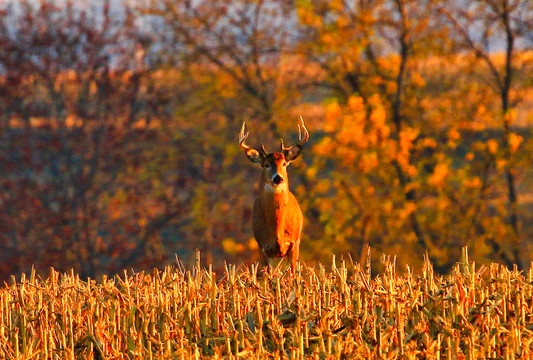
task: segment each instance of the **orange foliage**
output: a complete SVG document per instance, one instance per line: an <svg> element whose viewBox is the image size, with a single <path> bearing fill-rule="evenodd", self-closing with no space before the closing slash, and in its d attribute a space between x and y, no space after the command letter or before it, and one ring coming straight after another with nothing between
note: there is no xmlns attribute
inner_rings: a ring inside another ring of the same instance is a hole
<svg viewBox="0 0 533 360"><path fill-rule="evenodd" d="M380 252L396 251L400 263L422 264L421 256L428 248L440 270L447 271L463 245L472 244L481 260L496 260L512 266L522 252L527 259L533 248L526 240L533 229L529 209L531 201L531 163L532 75L531 54L517 47L511 55L513 74L508 92L503 92L507 58L504 53L485 54L483 44L469 43L451 20L464 14L444 1L395 1L356 2L299 0L295 2L268 0L169 2L154 0L154 7L126 12L124 19L93 9L102 19L96 21L91 12L70 12L60 6L51 6L48 14L21 7L27 14L13 21L10 8L0 9L0 108L0 221L4 279L9 273L50 266L65 269L72 267L88 276L135 266L140 269L174 261L174 252L188 259L197 247L219 268L225 260L253 262L256 258L250 227L255 175L240 154L235 135L243 121L254 124L258 134L251 142L263 142L272 150L302 114L312 133L303 161L294 164L291 188L297 193L306 217L301 257L306 261L330 259L331 253L347 253L358 262L370 244L376 266ZM485 26L476 19L496 19L510 8L495 12L481 0L476 18L462 18L464 26ZM166 31L146 34L135 27L140 13L159 18ZM516 197L510 197L508 179L514 176ZM494 26L486 35L500 35L501 27ZM529 19L530 6L526 12L510 20ZM511 211L516 211L518 226L512 224ZM502 95L508 94L507 108L503 108Z"/></svg>

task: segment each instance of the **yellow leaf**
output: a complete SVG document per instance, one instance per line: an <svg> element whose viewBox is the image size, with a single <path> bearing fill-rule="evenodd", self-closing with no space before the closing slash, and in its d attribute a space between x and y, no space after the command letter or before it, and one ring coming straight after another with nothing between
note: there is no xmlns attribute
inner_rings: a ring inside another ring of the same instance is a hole
<svg viewBox="0 0 533 360"><path fill-rule="evenodd" d="M436 148L437 144L435 140L436 139L430 138L425 138L423 141L423 147L428 148Z"/></svg>
<svg viewBox="0 0 533 360"><path fill-rule="evenodd" d="M415 203L411 202L406 202L403 209L399 211L399 217L402 219L406 219L411 213L415 211L416 207Z"/></svg>
<svg viewBox="0 0 533 360"><path fill-rule="evenodd" d="M312 8L303 7L299 7L297 10L297 14L300 21L303 25L312 25L313 21L313 15Z"/></svg>
<svg viewBox="0 0 533 360"><path fill-rule="evenodd" d="M480 188L482 185L482 183L479 177L478 178L477 176L472 179L467 179L463 180L463 186L467 188Z"/></svg>
<svg viewBox="0 0 533 360"><path fill-rule="evenodd" d="M325 114L325 116L324 131L329 132L333 132L336 130L337 126L337 120L341 113L341 109L337 101L334 101L326 105Z"/></svg>
<svg viewBox="0 0 533 360"><path fill-rule="evenodd" d="M330 188L330 184L329 180L321 180L319 181L318 181L315 187L316 192L321 193L326 193Z"/></svg>
<svg viewBox="0 0 533 360"><path fill-rule="evenodd" d="M384 213L389 214L390 214L393 209L394 206L392 201L388 200L383 203L383 209Z"/></svg>
<svg viewBox="0 0 533 360"><path fill-rule="evenodd" d="M421 75L417 72L414 72L411 77L411 80L414 86L417 87L421 88L425 86L426 85L425 81Z"/></svg>
<svg viewBox="0 0 533 360"><path fill-rule="evenodd" d="M335 40L334 36L330 33L325 33L320 36L323 44L328 46L332 46L335 44Z"/></svg>
<svg viewBox="0 0 533 360"><path fill-rule="evenodd" d="M376 152L372 152L368 153L364 153L361 158L359 162L359 169L364 173L368 173L379 165L378 157Z"/></svg>
<svg viewBox="0 0 533 360"><path fill-rule="evenodd" d="M225 252L229 254L234 255L239 253L245 250L244 244L240 244L236 242L231 238L226 238L222 240L222 246Z"/></svg>
<svg viewBox="0 0 533 360"><path fill-rule="evenodd" d="M343 11L344 7L343 1L339 0L331 0L329 4L329 8L334 11L340 12Z"/></svg>
<svg viewBox="0 0 533 360"><path fill-rule="evenodd" d="M386 92L389 94L394 94L397 90L397 84L395 82L389 81L386 85Z"/></svg>
<svg viewBox="0 0 533 360"><path fill-rule="evenodd" d="M381 128L385 126L386 118L386 111L382 107L378 107L374 109L373 109L370 115L370 119L374 124L376 128Z"/></svg>
<svg viewBox="0 0 533 360"><path fill-rule="evenodd" d="M400 132L399 137L400 145L400 152L405 155L408 156L408 154L411 148L412 148L412 144L414 140L418 136L419 132L419 130L412 128L407 127Z"/></svg>
<svg viewBox="0 0 533 360"><path fill-rule="evenodd" d="M258 244L256 240L253 237L248 240L248 249L253 250L257 250L258 248Z"/></svg>
<svg viewBox="0 0 533 360"><path fill-rule="evenodd" d="M498 144L496 140L492 139L491 139L487 141L487 148L489 152L489 153L494 154L497 152L498 148Z"/></svg>
<svg viewBox="0 0 533 360"><path fill-rule="evenodd" d="M350 19L344 16L339 16L336 21L337 25L339 28L343 28L349 25L350 23Z"/></svg>
<svg viewBox="0 0 533 360"><path fill-rule="evenodd" d="M441 184L444 179L447 175L449 171L448 164L444 163L440 163L435 166L433 174L429 177L428 182L433 185L437 185Z"/></svg>
<svg viewBox="0 0 533 360"><path fill-rule="evenodd" d="M363 99L359 96L351 96L348 100L348 105L351 111L356 112L363 111L365 110L364 107Z"/></svg>
<svg viewBox="0 0 533 360"><path fill-rule="evenodd" d="M511 152L515 152L519 147L523 140L523 137L514 133L510 133L509 136L509 145Z"/></svg>
<svg viewBox="0 0 533 360"><path fill-rule="evenodd" d="M306 177L310 179L310 180L314 180L316 176L318 169L319 168L313 167L309 167L306 171Z"/></svg>
<svg viewBox="0 0 533 360"><path fill-rule="evenodd" d="M511 109L507 111L504 117L505 122L509 124L513 124L511 123L515 120L517 113L515 109Z"/></svg>
<svg viewBox="0 0 533 360"><path fill-rule="evenodd" d="M455 128L451 128L448 132L448 138L453 141L460 139L461 135L460 134Z"/></svg>
<svg viewBox="0 0 533 360"><path fill-rule="evenodd" d="M317 155L325 156L329 156L333 154L337 145L330 137L326 137L312 149L316 152Z"/></svg>

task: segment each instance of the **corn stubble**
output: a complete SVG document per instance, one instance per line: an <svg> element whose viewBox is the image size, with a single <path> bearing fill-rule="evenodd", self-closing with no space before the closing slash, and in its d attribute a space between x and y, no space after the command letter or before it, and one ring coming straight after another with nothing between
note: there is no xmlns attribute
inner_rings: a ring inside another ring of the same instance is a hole
<svg viewBox="0 0 533 360"><path fill-rule="evenodd" d="M393 260L384 256L385 273L373 278L368 267L342 261L315 268L300 266L293 278L290 271L279 266L257 280L255 267L243 268L227 265L223 274L215 274L209 269L187 271L179 264L151 274L137 273L109 278L97 283L93 280L83 281L73 274L60 274L52 269L47 279L41 279L32 274L0 289L0 359L156 359L225 358L276 359L281 358L342 359L349 358L372 359L493 359L532 358L533 349L532 270L525 277L522 273L494 264L477 268L464 249L462 260L447 277L434 274L431 263L426 260L422 274L416 275L408 268L402 275L397 274Z"/></svg>

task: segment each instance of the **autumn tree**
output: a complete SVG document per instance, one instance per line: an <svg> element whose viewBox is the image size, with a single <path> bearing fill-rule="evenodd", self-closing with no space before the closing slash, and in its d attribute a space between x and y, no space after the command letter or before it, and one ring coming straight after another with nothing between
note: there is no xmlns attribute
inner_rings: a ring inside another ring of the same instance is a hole
<svg viewBox="0 0 533 360"><path fill-rule="evenodd" d="M237 85L240 96L250 105L250 113L246 116L258 119L268 124L271 131L278 135L278 128L276 122L276 107L281 107L278 89L278 79L281 56L291 39L291 9L290 2L277 0L271 1L254 1L250 0L232 1L191 1L187 0L173 1L162 0L153 2L149 8L141 9L142 13L149 15L157 15L166 23L165 30L171 33L170 40L175 57L173 61L177 61L191 72L199 71L199 66L204 71L218 71Z"/></svg>
<svg viewBox="0 0 533 360"><path fill-rule="evenodd" d="M338 96L340 108L336 110L336 102L327 106L324 127L333 131L331 135L341 144L361 138L362 144L355 143L344 150L344 157L337 152L331 153L342 162L341 157L355 160L364 151L370 151L363 162L374 158L374 167L379 167L381 176L377 178L366 177L370 181L387 187L389 195L382 195L396 203L392 208L402 208L401 222L407 221L420 249L435 249L434 240L421 220L421 214L424 210L421 204L420 183L424 181L419 168L424 161L416 155L429 156L435 151L422 151L424 147L432 147L432 127L421 127L425 120L420 111L420 88L424 87L424 82L418 70L423 61L431 55L442 53L443 48L439 42L447 44L445 34L439 26L428 17L433 2L391 1L368 2L364 1L349 2L331 1L313 2L299 1L298 10L303 40L299 49L313 61L318 62L325 73L324 78L316 85L333 90L332 95ZM351 132L345 132L342 127L336 129L329 123L335 121L326 114L342 111L347 102L347 112L353 112L353 104L362 100L362 106L356 106L362 120L343 120L353 123ZM338 191L346 192L349 198L358 199L353 193L359 186L355 186L358 160L341 174L354 174L354 179L344 179ZM380 132L382 139L373 145L387 150L384 157L363 141L369 135L364 133L373 126L384 127ZM356 210L373 202L363 200L352 203ZM365 214L385 214L383 209L366 209ZM376 234L384 228L377 219ZM345 220L347 225L354 220L350 214ZM400 198L392 194L401 194ZM367 234L363 227L362 234Z"/></svg>
<svg viewBox="0 0 533 360"><path fill-rule="evenodd" d="M254 192L252 180L258 176L236 147L238 131L244 120L255 129L251 142L263 141L268 147L289 131L293 132L298 120L298 114L289 111L299 97L298 88L302 82L291 67L293 59L287 54L293 37L291 27L296 22L290 17L293 9L288 1L162 1L153 1L148 8L141 8L140 12L144 18L163 20L152 24L162 30L161 43L169 44L158 53L165 67L174 69L190 87L191 92L185 95L174 113L178 133L182 127L191 128L191 163L198 168L193 196L195 204L192 209L196 220L183 229L193 237L203 239L197 245L206 255L207 261L212 262L221 246L229 257L240 255L256 243L249 241L251 230L249 224Z"/></svg>
<svg viewBox="0 0 533 360"><path fill-rule="evenodd" d="M521 253L525 248L521 231L517 187L516 170L516 152L523 138L513 131L513 121L516 117L515 105L521 100L517 82L517 75L531 70L532 62L523 56L525 52L533 44L528 36L533 30L533 6L530 1L503 1L482 0L470 2L466 5L461 3L454 3L455 6L439 7L440 12L451 25L455 36L460 42L461 46L472 54L485 69L482 75L486 78L500 99L500 110L498 116L501 122L502 133L501 138L502 151L501 156L505 163L505 179L507 190L508 205L507 216L513 231L511 257L507 263L524 263ZM503 251L496 247L497 252ZM501 50L501 56L497 53Z"/></svg>
<svg viewBox="0 0 533 360"><path fill-rule="evenodd" d="M93 276L100 272L116 271L128 264L143 262L150 253L156 253L153 258L162 257L163 251L157 252L159 238L151 235L160 231L164 224L185 210L176 205L181 196L174 196L172 189L178 187L174 175L162 196L150 182L131 175L142 173L140 169L168 154L162 153L147 158L151 142L158 143L149 119L165 120L168 116L161 90L163 85L150 88L150 79L146 78L139 52L145 44L128 8L113 8L108 0L92 6L80 6L68 1L62 4L51 1L34 2L22 1L17 9L9 5L3 10L0 25L0 63L4 71L1 78L3 91L1 95L3 120L2 163L2 245L6 259L5 264L13 267L6 273L27 270L33 263L37 268L52 265L59 269L73 267L84 276ZM159 199L159 203L149 206L146 197Z"/></svg>
<svg viewBox="0 0 533 360"><path fill-rule="evenodd" d="M427 250L439 271L445 272L459 257L460 246L469 245L477 261L500 261L510 266L527 257L530 245L525 241L531 229L526 203L530 190L532 144L527 121L531 114L531 58L526 51L531 46L531 6L526 0L465 2L396 0L356 1L322 0L261 0L113 2L104 0L86 5L71 1L23 1L1 6L0 17L0 256L0 276L27 270L34 264L39 270L51 266L64 270L72 267L84 277L116 272L126 268L145 269L175 261L174 255L189 263L196 248L202 250L202 260L220 269L225 261L251 263L258 259L250 224L258 170L249 164L238 145L238 132L244 120L253 130L248 142L257 147L262 140L270 151L279 147L279 138L296 138L295 127L301 113L312 135L301 158L291 171L291 187L306 216L302 244L302 259L307 263L330 259L331 254L348 254L356 261L365 261L367 244L372 247L374 266L382 253L397 255L397 263L417 266Z"/></svg>

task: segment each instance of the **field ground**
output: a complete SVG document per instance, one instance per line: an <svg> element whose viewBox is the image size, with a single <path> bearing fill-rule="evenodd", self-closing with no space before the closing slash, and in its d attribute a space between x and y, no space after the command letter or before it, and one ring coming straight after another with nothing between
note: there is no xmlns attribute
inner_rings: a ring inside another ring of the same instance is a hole
<svg viewBox="0 0 533 360"><path fill-rule="evenodd" d="M255 268L239 268L228 264L223 274L216 274L208 269L187 271L181 264L151 273L135 273L94 281L83 281L74 274L60 274L52 269L46 280L31 274L0 288L0 358L11 359L172 359L207 358L376 359L492 359L531 358L533 354L533 271L525 275L497 264L478 267L469 260L465 247L462 260L447 277L435 274L430 261L426 262L420 275L407 268L400 275L390 257L383 257L386 272L373 278L369 268L343 261L316 268L301 265L295 276L281 265L257 280Z"/></svg>

